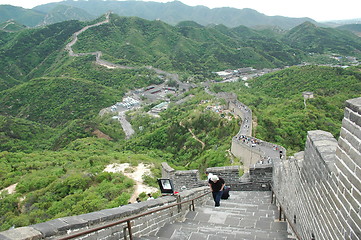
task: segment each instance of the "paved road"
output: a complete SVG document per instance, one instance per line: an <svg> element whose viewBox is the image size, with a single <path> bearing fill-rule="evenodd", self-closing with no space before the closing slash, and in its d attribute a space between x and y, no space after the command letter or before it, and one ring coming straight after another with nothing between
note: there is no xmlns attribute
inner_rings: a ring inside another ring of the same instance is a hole
<svg viewBox="0 0 361 240"><path fill-rule="evenodd" d="M126 139L129 139L135 132L132 127L132 126L126 119L125 112L119 112L118 117L119 117L118 119L121 124L122 128L126 135Z"/></svg>

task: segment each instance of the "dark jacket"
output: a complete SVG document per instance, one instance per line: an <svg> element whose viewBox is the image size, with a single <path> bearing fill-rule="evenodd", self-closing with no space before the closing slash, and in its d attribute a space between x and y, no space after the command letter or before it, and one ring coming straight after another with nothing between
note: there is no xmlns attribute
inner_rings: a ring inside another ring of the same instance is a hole
<svg viewBox="0 0 361 240"><path fill-rule="evenodd" d="M215 183L211 180L208 181L208 182L211 186L213 192L217 192L221 190L223 184L225 184L225 182L223 178L219 177L219 180Z"/></svg>

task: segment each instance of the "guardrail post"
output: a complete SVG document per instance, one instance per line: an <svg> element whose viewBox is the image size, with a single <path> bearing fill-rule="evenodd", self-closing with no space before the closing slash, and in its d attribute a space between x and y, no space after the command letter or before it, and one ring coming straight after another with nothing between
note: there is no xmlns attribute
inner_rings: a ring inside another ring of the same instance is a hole
<svg viewBox="0 0 361 240"><path fill-rule="evenodd" d="M127 240L127 227L124 227L123 230L123 236L124 240Z"/></svg>
<svg viewBox="0 0 361 240"><path fill-rule="evenodd" d="M279 221L283 220L282 219L282 208L280 205L279 210Z"/></svg>
<svg viewBox="0 0 361 240"><path fill-rule="evenodd" d="M132 236L132 232L130 220L129 221L128 219L127 224L129 235L129 239L132 240L133 240Z"/></svg>
<svg viewBox="0 0 361 240"><path fill-rule="evenodd" d="M177 206L178 212L179 214L181 211L181 204L180 204ZM180 195L177 195L177 203L179 203L181 202Z"/></svg>

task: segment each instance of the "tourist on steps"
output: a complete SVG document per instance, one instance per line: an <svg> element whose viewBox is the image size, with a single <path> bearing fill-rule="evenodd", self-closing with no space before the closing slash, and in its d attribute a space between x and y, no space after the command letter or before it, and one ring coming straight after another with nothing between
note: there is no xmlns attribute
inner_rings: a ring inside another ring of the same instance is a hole
<svg viewBox="0 0 361 240"><path fill-rule="evenodd" d="M215 207L219 207L220 205L220 200L223 193L224 185L225 187L225 182L223 178L216 176L218 175L213 175L209 180L208 182L210 186L213 197L215 203Z"/></svg>

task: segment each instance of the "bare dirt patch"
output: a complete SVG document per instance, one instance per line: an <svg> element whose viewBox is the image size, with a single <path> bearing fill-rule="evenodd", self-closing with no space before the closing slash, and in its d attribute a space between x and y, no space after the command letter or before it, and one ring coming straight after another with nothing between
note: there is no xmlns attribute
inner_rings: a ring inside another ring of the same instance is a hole
<svg viewBox="0 0 361 240"><path fill-rule="evenodd" d="M13 184L8 187L1 190L0 189L0 193L4 192L5 191L9 192L8 193L8 194L12 194L16 192L15 190L17 185L17 183L15 184Z"/></svg>
<svg viewBox="0 0 361 240"><path fill-rule="evenodd" d="M151 174L150 170L150 166L147 166L143 163L138 164L138 166L132 166L128 163L119 164L115 163L107 166L104 170L106 172L121 172L126 176L134 180L136 184L134 192L130 198L130 202L133 203L137 200L136 199L142 192L149 193L157 192L159 190L156 188L148 186L143 183L143 175Z"/></svg>

